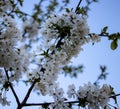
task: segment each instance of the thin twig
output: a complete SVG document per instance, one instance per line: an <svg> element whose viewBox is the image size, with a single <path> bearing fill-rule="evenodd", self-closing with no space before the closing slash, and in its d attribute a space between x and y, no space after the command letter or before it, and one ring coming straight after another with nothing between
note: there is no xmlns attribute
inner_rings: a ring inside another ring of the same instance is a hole
<svg viewBox="0 0 120 109"><path fill-rule="evenodd" d="M120 92L119 94L116 94L109 97L110 98L120 96Z"/></svg>
<svg viewBox="0 0 120 109"><path fill-rule="evenodd" d="M82 1L83 0L80 0L75 10L75 14L76 13Z"/></svg>
<svg viewBox="0 0 120 109"><path fill-rule="evenodd" d="M15 98L18 105L20 105L20 102L18 97L13 87L11 82L9 80L8 69L7 71L4 67L4 70L6 74L7 79L10 87Z"/></svg>
<svg viewBox="0 0 120 109"><path fill-rule="evenodd" d="M96 34L97 36L109 37L109 34ZM94 34L96 33L90 33L87 35L91 36L92 35L96 35Z"/></svg>
<svg viewBox="0 0 120 109"><path fill-rule="evenodd" d="M44 0L40 0L38 4L40 7L41 5L41 4L43 1Z"/></svg>

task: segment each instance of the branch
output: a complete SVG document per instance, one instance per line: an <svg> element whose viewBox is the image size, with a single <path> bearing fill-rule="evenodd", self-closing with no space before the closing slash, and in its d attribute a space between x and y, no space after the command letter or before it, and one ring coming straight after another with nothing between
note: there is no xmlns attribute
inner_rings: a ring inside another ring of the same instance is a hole
<svg viewBox="0 0 120 109"><path fill-rule="evenodd" d="M46 103L27 103L23 105L26 106L41 106L45 105L50 106L48 105L55 103L53 102L46 102L48 103L44 102ZM65 103L73 104L81 102L77 100L78 101L66 101ZM117 96L120 96L120 94L116 94L109 97L110 98Z"/></svg>
<svg viewBox="0 0 120 109"><path fill-rule="evenodd" d="M23 106L36 106L49 105L55 103L53 102L49 102L47 103L27 103ZM66 101L68 102L64 102L67 103L71 104L75 103L79 103L79 101Z"/></svg>
<svg viewBox="0 0 120 109"><path fill-rule="evenodd" d="M97 36L109 37L109 35L107 34L97 34ZM90 33L88 34L91 38L91 35L95 35L95 33Z"/></svg>
<svg viewBox="0 0 120 109"><path fill-rule="evenodd" d="M120 92L119 94L116 94L109 97L110 98L111 98L115 97L120 96Z"/></svg>
<svg viewBox="0 0 120 109"><path fill-rule="evenodd" d="M83 0L80 0L75 10L75 14L76 13L82 1Z"/></svg>
<svg viewBox="0 0 120 109"><path fill-rule="evenodd" d="M21 104L21 106L25 106L28 99L32 90L35 85L37 81L35 79L28 91L24 99Z"/></svg>
<svg viewBox="0 0 120 109"><path fill-rule="evenodd" d="M43 1L44 0L40 0L38 4L40 7L41 5L41 4Z"/></svg>
<svg viewBox="0 0 120 109"><path fill-rule="evenodd" d="M18 97L13 87L11 82L9 80L8 69L7 71L4 67L4 70L6 74L7 79L10 87L15 98L18 105L20 105L20 102Z"/></svg>

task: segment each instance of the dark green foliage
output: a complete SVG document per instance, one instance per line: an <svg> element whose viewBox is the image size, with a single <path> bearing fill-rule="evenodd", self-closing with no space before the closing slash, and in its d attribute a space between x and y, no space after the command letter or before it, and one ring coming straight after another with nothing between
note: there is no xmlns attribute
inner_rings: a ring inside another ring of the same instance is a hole
<svg viewBox="0 0 120 109"><path fill-rule="evenodd" d="M42 51L44 52L40 55L43 55L45 57L49 57L49 49L45 50L47 51Z"/></svg>
<svg viewBox="0 0 120 109"><path fill-rule="evenodd" d="M58 4L57 0L50 0L50 3L47 7L47 14L51 14L51 12L55 11L55 9L58 5Z"/></svg>
<svg viewBox="0 0 120 109"><path fill-rule="evenodd" d="M71 1L69 0L62 0L62 2L66 5Z"/></svg>
<svg viewBox="0 0 120 109"><path fill-rule="evenodd" d="M79 102L78 106L85 107L86 106L86 102L87 98L85 97L86 98L81 98L77 99L79 100Z"/></svg>
<svg viewBox="0 0 120 109"><path fill-rule="evenodd" d="M79 74L83 72L83 70L84 66L82 65L80 65L76 67L72 66L64 66L63 68L63 72L61 72L65 74L65 76L70 76L72 79L74 77L75 79L78 75Z"/></svg>
<svg viewBox="0 0 120 109"><path fill-rule="evenodd" d="M66 7L66 11L68 14L71 10L67 8Z"/></svg>
<svg viewBox="0 0 120 109"><path fill-rule="evenodd" d="M90 6L94 3L98 2L100 0L85 0L86 4L85 6L82 6L82 8L84 11L87 16L88 14L89 9L90 11Z"/></svg>
<svg viewBox="0 0 120 109"><path fill-rule="evenodd" d="M107 77L108 74L110 74L106 72L107 68L106 66L101 65L100 68L101 72L97 79L97 80L93 83L97 85L98 84L100 80L105 80Z"/></svg>
<svg viewBox="0 0 120 109"><path fill-rule="evenodd" d="M112 41L111 44L111 49L114 50L118 47L118 39L116 39Z"/></svg>
<svg viewBox="0 0 120 109"><path fill-rule="evenodd" d="M106 26L100 31L102 32L98 35L108 37L108 40L112 40L110 47L113 51L114 50L117 49L118 45L118 40L120 40L120 33L119 32L111 34L110 34L107 32L108 28L108 26Z"/></svg>
<svg viewBox="0 0 120 109"><path fill-rule="evenodd" d="M83 7L81 8L79 7L76 12L78 14L86 15L87 13Z"/></svg>
<svg viewBox="0 0 120 109"><path fill-rule="evenodd" d="M42 105L42 108L45 109L50 109L48 104L44 103L46 104Z"/></svg>
<svg viewBox="0 0 120 109"><path fill-rule="evenodd" d="M18 0L18 1L21 7L22 5L23 7L23 1L25 0Z"/></svg>
<svg viewBox="0 0 120 109"><path fill-rule="evenodd" d="M109 97L112 98L114 101L116 105L117 103L117 98L118 97L114 96L115 94L114 89L110 84L111 95L112 93L113 96Z"/></svg>
<svg viewBox="0 0 120 109"><path fill-rule="evenodd" d="M5 81L4 85L3 83L3 88L7 91L9 88L9 82L7 81Z"/></svg>
<svg viewBox="0 0 120 109"><path fill-rule="evenodd" d="M117 49L118 45L118 40L120 40L120 33L118 32L119 33L114 33L109 35L108 39L111 40L112 40L111 45L111 49L113 50Z"/></svg>
<svg viewBox="0 0 120 109"><path fill-rule="evenodd" d="M107 35L108 33L107 34L108 26L105 26L101 31L102 36L103 35Z"/></svg>

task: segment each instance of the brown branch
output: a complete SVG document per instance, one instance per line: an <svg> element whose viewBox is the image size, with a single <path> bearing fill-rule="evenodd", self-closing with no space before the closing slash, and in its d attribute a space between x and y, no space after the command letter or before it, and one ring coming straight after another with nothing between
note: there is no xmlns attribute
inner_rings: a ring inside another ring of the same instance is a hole
<svg viewBox="0 0 120 109"><path fill-rule="evenodd" d="M10 87L15 98L18 105L19 107L20 103L19 99L13 87L11 82L9 80L8 69L7 71L4 67L4 70L6 74L7 79Z"/></svg>

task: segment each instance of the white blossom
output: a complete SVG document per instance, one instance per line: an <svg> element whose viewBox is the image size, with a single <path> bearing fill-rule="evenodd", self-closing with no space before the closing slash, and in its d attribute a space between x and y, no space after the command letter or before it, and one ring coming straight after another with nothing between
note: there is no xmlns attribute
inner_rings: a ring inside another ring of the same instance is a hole
<svg viewBox="0 0 120 109"><path fill-rule="evenodd" d="M94 33L90 35L90 38L93 43L98 42L100 42L100 36L96 34L94 34Z"/></svg>
<svg viewBox="0 0 120 109"><path fill-rule="evenodd" d="M32 19L30 19L26 21L23 23L23 33L26 32L28 34L29 38L33 38L38 35L39 25L39 24Z"/></svg>
<svg viewBox="0 0 120 109"><path fill-rule="evenodd" d="M76 93L74 84L70 85L67 87L69 88L67 92L68 96L68 98L73 98L71 97L75 98L76 97Z"/></svg>
<svg viewBox="0 0 120 109"><path fill-rule="evenodd" d="M87 43L91 40L90 37L87 36L89 32L89 28L87 24L86 17L81 15L77 15L77 14L73 12L68 12L70 13L62 14L61 16L57 15L53 15L48 18L44 24L43 28L41 30L41 35L42 33L44 40L45 38L45 50L47 54L46 56L42 58L41 66L40 69L44 69L44 71L39 71L37 72L39 75L41 83L45 85L46 86L54 83L57 79L59 73L61 69L64 65L68 64L73 56L77 56L78 53L83 50L82 47L85 43ZM34 70L32 74L34 75Z"/></svg>
<svg viewBox="0 0 120 109"><path fill-rule="evenodd" d="M22 77L22 72L26 70L26 66L27 66L26 62L27 58L23 55L26 53L20 52L22 51L18 48L17 47L17 43L20 39L20 34L18 28L16 26L14 19L13 19L9 16L5 15L4 17L0 19L1 21L6 23L7 24L3 26L1 23L1 25L4 29L1 30L0 39L0 67L2 67L10 71L9 73L10 79L11 81L16 80L17 80Z"/></svg>
<svg viewBox="0 0 120 109"><path fill-rule="evenodd" d="M87 104L89 108L94 109L101 107L103 108L108 105L109 98L111 94L111 91L109 86L105 84L106 85L103 85L100 89L100 86L92 84L89 82L90 83L83 85L85 86L80 86L78 91L77 92L78 98L81 99L86 99L86 106Z"/></svg>
<svg viewBox="0 0 120 109"><path fill-rule="evenodd" d="M12 9L12 5L10 1L11 0L0 0L0 17L4 15L5 12L13 10Z"/></svg>
<svg viewBox="0 0 120 109"><path fill-rule="evenodd" d="M50 105L51 108L49 109L71 109L69 106L69 104L64 102L65 100L66 99L62 98L56 101L54 101L54 103Z"/></svg>
<svg viewBox="0 0 120 109"><path fill-rule="evenodd" d="M41 32L46 41L46 46L53 46L53 43L57 45L60 40L60 38L62 38L61 42L62 44L60 45L62 49L62 52L66 52L68 60L69 59L71 59L71 57L77 55L80 50L82 50L81 47L86 41L87 39L85 36L88 34L89 30L88 26L86 22L86 18L84 16L80 16L72 12L66 14L62 14L62 16L60 16L54 15L49 18L45 23L43 29L42 28Z"/></svg>
<svg viewBox="0 0 120 109"><path fill-rule="evenodd" d="M0 104L3 106L9 105L8 106L10 105L10 101L8 101L6 95L3 93L6 93L6 91L3 92L3 89L2 91L0 86Z"/></svg>
<svg viewBox="0 0 120 109"><path fill-rule="evenodd" d="M45 23L43 29L42 27L41 32L44 38L45 38L46 44L45 42L46 46L45 47L49 49L48 57L45 58L42 65L45 70L44 73L40 73L41 77L41 82L45 83L46 81L46 84L55 82L56 79L59 72L60 72L60 68L65 65L69 62L70 62L71 57L77 54L78 54L79 50L81 50L80 43L79 44L81 38L79 37L83 37L84 38L87 34L89 29L86 23L86 21L83 17L79 17L79 16L71 12L71 13L64 14L61 16L54 15L49 18ZM59 44L59 42L62 43L64 44ZM71 22L72 18L74 20ZM67 35L67 32L71 32L69 33ZM62 41L60 38L62 38L63 37ZM60 50L58 50L59 48L60 45ZM82 27L79 27L80 26ZM78 30L80 31L77 31ZM64 36L61 36L62 35Z"/></svg>
<svg viewBox="0 0 120 109"><path fill-rule="evenodd" d="M70 109L68 103L65 103L65 99L66 100L63 96L64 92L62 88L57 89L59 88L55 88L55 90L51 91L50 95L53 96L54 100L54 103L53 103L49 106L53 108L51 109L55 108L53 109Z"/></svg>
<svg viewBox="0 0 120 109"><path fill-rule="evenodd" d="M67 100L64 96L64 92L62 88L59 88L59 87L56 81L58 77L59 72L60 72L62 67L69 63L72 58L73 57L77 56L79 52L83 50L82 47L85 44L91 41L94 43L94 42L98 42L100 41L100 37L96 34L92 34L88 37L89 29L89 28L87 24L86 16L76 14L76 13L71 11L65 14L59 15L52 15L44 24L43 28L41 29L41 33L43 36L45 40L45 44L43 52L39 52L41 56L40 57L38 63L37 69L32 69L27 73L27 77L28 79L31 83L35 80L37 80L37 83L35 85L35 89L40 91L41 94L44 95L48 94L53 97L54 101L50 106L51 109L70 109L70 108L69 104L65 101ZM5 87L5 84L9 82L13 82L14 80L18 81L21 77L23 72L26 71L30 61L29 61L28 57L31 57L26 54L26 51L21 48L18 47L18 40L21 40L19 29L17 27L14 21L15 20L6 14L6 13L12 10L13 6L9 0L1 0L0 3L0 102L3 106L7 105L11 104L10 103L7 99L6 95L3 94L6 93L6 89L10 86ZM108 108L109 97L111 96L111 91L110 86L109 86L105 84L101 87L97 85L93 84L89 82L88 84L84 84L84 86L80 86L78 90L76 91L75 87L73 84L68 87L69 88L67 92L68 98L74 98L78 100L78 101L83 100L84 100L86 107L87 105L89 109L95 109L104 108ZM23 33L27 34L30 39L33 38L38 35L39 24L31 19L23 23ZM8 74L7 76L6 78L6 73Z"/></svg>
<svg viewBox="0 0 120 109"><path fill-rule="evenodd" d="M3 106L8 105L9 106L10 105L10 101L7 101L6 97L4 97L4 99L3 97L1 101L0 101Z"/></svg>

